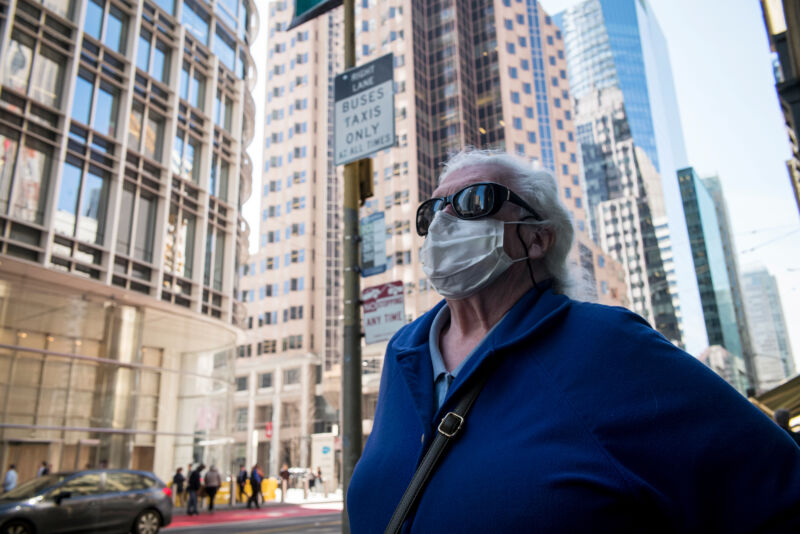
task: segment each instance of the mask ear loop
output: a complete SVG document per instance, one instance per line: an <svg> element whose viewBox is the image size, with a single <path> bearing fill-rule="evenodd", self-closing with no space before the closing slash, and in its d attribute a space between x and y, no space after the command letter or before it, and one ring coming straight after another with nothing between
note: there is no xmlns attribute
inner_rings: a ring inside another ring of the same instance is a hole
<svg viewBox="0 0 800 534"><path fill-rule="evenodd" d="M527 259L526 263L530 277L534 287L537 291L541 291L537 283L532 270L531 260L528 256L528 247L525 243L521 236L521 225L517 224L516 227L516 232L517 236L525 251L525 254ZM531 218L536 218L532 216L523 217L522 221Z"/></svg>

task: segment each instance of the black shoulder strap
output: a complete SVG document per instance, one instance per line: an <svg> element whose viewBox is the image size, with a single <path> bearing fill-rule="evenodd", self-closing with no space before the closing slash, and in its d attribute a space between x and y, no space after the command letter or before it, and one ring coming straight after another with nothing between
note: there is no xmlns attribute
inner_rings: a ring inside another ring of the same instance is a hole
<svg viewBox="0 0 800 534"><path fill-rule="evenodd" d="M485 368L482 373L474 377L474 381L467 388L454 408L441 419L432 443L420 462L389 523L385 530L385 534L398 534L409 513L413 509L430 477L449 446L461 429L468 413L481 391L490 374Z"/></svg>

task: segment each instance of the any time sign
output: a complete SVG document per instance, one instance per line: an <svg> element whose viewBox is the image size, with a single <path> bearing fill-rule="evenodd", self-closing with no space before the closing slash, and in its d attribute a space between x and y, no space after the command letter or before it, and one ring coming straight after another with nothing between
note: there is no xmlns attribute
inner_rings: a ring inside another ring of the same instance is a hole
<svg viewBox="0 0 800 534"><path fill-rule="evenodd" d="M354 68L335 77L334 160L336 165L344 164L364 158L395 144L393 81L393 54L388 54L367 64Z"/></svg>

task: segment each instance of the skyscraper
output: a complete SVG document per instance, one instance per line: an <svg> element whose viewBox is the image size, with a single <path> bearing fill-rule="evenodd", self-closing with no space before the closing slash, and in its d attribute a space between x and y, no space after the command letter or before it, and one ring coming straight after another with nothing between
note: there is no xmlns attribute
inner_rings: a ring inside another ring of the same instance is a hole
<svg viewBox="0 0 800 534"><path fill-rule="evenodd" d="M622 94L618 88L610 86L600 90L594 90L575 100L575 118L578 142L583 163L585 190L593 235L602 248L623 264L627 274L627 289L632 308L675 344L682 346L682 334L655 227L665 218L660 178L644 150L634 144Z"/></svg>
<svg viewBox="0 0 800 534"><path fill-rule="evenodd" d="M418 203L430 196L447 155L468 145L506 149L554 172L565 203L575 217L577 242L571 260L590 275L600 302L627 304L623 268L589 239L561 33L535 1L494 3L488 0L469 3L450 0L436 2L359 0L356 5L357 61L362 64L390 52L394 55L396 146L373 156L375 195L362 206L362 217L381 210L385 215L387 272L362 279L362 288L399 279L405 286L405 316L409 322L429 309L440 298L429 285L418 259L423 239L415 234L414 215ZM331 139L332 77L342 70L339 13L335 11L289 32L282 32L291 17L285 1L271 1L265 148L259 252L251 259L243 286L253 327L248 342L241 347L236 375L255 377L265 368L309 368L308 377L321 383L299 384L292 390L279 387L245 389L234 400L247 425L236 437L238 449L253 459L262 448L271 450L269 462L303 461L313 426L329 430L339 405L340 321L341 172L332 166ZM315 414L292 409L299 417L296 442L277 435L267 440L253 411L273 414L272 428L281 430L278 404L295 403L300 396ZM365 432L369 432L385 343L366 346L363 354Z"/></svg>
<svg viewBox="0 0 800 534"><path fill-rule="evenodd" d="M757 372L758 382L756 388L759 393L774 388L787 378L795 374L795 365L776 280L765 267L744 271L742 280L744 303L746 307Z"/></svg>
<svg viewBox="0 0 800 534"><path fill-rule="evenodd" d="M728 265L730 260L726 255L726 249L714 200L693 169L689 167L678 171L678 179L684 204L687 230L692 237L692 256L701 298L709 346L720 345L735 357L734 365L740 372L733 374L731 384L744 394L749 385L744 358L743 342L740 333L747 328L746 324L738 324Z"/></svg>
<svg viewBox="0 0 800 534"><path fill-rule="evenodd" d="M757 368L754 358L754 352L751 340L749 323L743 296L742 282L738 265L738 255L732 230L727 204L724 197L721 181L717 175L701 179L703 185L710 195L714 203L728 276L732 300L742 346L742 353L749 384L753 386L758 383Z"/></svg>
<svg viewBox="0 0 800 534"><path fill-rule="evenodd" d="M255 75L248 48L257 30L257 15L252 1L228 0L207 4L191 1L23 0L0 7L2 93L0 97L0 284L1 384L0 453L4 462L15 462L28 476L43 459L53 463L55 469L69 470L106 461L109 466L148 469L166 478L176 466L205 460L227 469L233 355L243 307L234 297L237 289L236 264L246 257L246 234L239 207L251 191L251 168L245 149L253 135L251 86Z"/></svg>
<svg viewBox="0 0 800 534"><path fill-rule="evenodd" d="M556 15L556 20L564 32L567 62L573 97L578 100L590 98L593 92L614 88L620 90L633 143L643 150L656 172L661 176L664 203L669 233L667 237L663 220L653 220L653 224L666 241L662 240L662 258L672 256L676 263L663 265L666 273L675 273L667 277L669 282L675 281L678 296L673 295L673 306L682 320L684 341L689 352L697 354L707 346L697 285L689 262L681 260L690 254L689 238L685 228L681 197L675 178L677 169L687 166L687 161L666 42L647 0L586 0Z"/></svg>

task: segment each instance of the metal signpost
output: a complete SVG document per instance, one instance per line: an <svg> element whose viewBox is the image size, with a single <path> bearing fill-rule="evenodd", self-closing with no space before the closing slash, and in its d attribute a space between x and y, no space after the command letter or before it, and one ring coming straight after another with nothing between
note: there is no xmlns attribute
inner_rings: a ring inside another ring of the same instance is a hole
<svg viewBox="0 0 800 534"><path fill-rule="evenodd" d="M404 289L402 281L393 281L388 283L367 288L362 291L362 300L364 308L364 319L365 341L369 344L388 340L405 324L404 301Z"/></svg>
<svg viewBox="0 0 800 534"><path fill-rule="evenodd" d="M286 30L291 29L344 3L344 55L346 72L335 78L335 97L334 160L336 165L344 164L343 225L343 284L344 296L343 319L342 400L341 406L342 436L342 471L344 496L346 496L353 470L361 454L362 439L361 388L361 343L359 241L358 203L371 195L372 178L367 174L372 165L360 165L358 161L395 144L393 90L393 55L388 55L355 69L355 0L296 0L294 19ZM343 513L342 533L349 533L349 522L345 506Z"/></svg>
<svg viewBox="0 0 800 534"><path fill-rule="evenodd" d="M382 212L375 212L361 219L360 231L361 237L361 276L366 277L382 273L386 271L386 245L385 214Z"/></svg>
<svg viewBox="0 0 800 534"><path fill-rule="evenodd" d="M334 114L334 160L336 165L347 163L371 156L375 152L395 145L393 71L394 55L390 53L366 64L356 67L336 76L334 88L335 109Z"/></svg>

